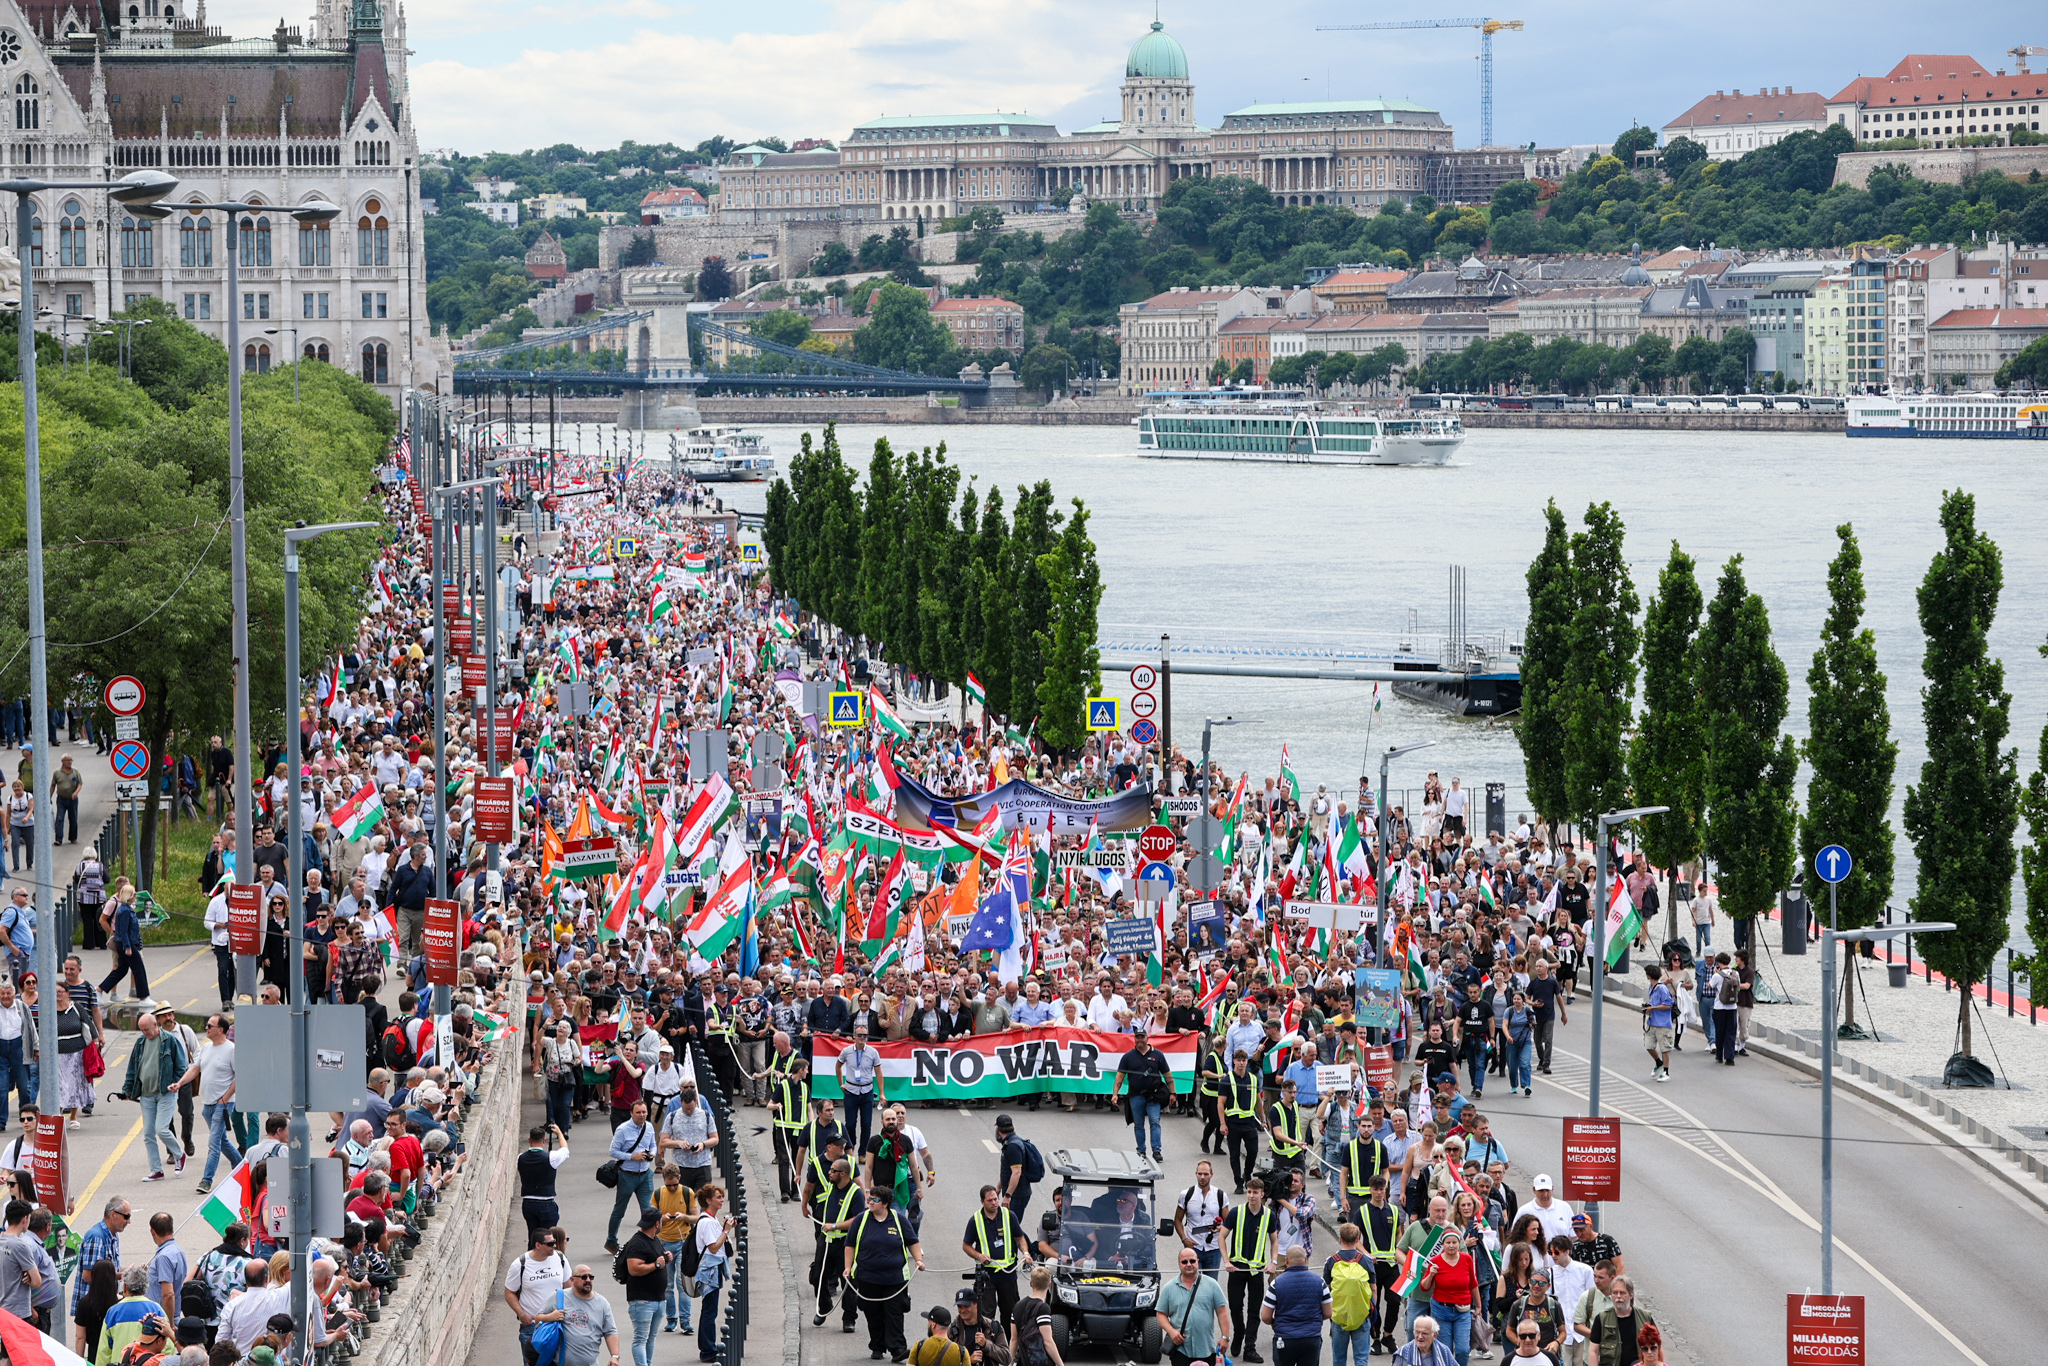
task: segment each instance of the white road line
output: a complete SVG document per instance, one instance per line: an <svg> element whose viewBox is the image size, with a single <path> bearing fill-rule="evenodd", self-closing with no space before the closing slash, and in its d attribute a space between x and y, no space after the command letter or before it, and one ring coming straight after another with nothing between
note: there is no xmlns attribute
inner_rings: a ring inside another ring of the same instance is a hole
<svg viewBox="0 0 2048 1366"><path fill-rule="evenodd" d="M1002 1150L1000 1146L993 1141L985 1137L980 1140L989 1152L999 1154Z"/></svg>
<svg viewBox="0 0 2048 1366"><path fill-rule="evenodd" d="M1818 1235L1820 1223L1711 1128L1671 1100L1666 1092L1658 1092L1605 1068L1608 1079L1644 1093L1700 1128L1755 1176L1755 1180L1694 1145L1679 1133L1604 1102L1603 1107L1706 1161L1765 1198ZM1878 1283L1946 1340L1973 1366L1990 1365L1859 1252L1837 1236L1834 1246L1864 1269ZM1548 1085L1582 1101L1588 1096L1546 1076L1541 1079ZM1560 1054L1590 1065L1590 1059L1559 1049Z"/></svg>

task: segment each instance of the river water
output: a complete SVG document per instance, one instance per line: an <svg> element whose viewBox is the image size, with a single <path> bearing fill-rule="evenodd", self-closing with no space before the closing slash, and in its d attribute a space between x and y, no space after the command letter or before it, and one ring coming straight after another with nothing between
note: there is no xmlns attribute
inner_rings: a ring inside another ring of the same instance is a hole
<svg viewBox="0 0 2048 1366"><path fill-rule="evenodd" d="M1699 433L1475 430L1450 466L1438 468L1295 467L1138 459L1131 427L847 427L839 435L850 460L863 467L877 437L907 448L945 441L949 456L984 488L1050 479L1060 500L1086 501L1106 583L1100 614L1105 638L1371 643L1400 637L1413 609L1423 638L1446 631L1448 565L1466 567L1467 636L1519 635L1527 616L1525 570L1542 543L1544 502L1554 497L1576 528L1588 502L1611 501L1626 521L1628 559L1646 605L1675 539L1699 562L1703 595L1711 599L1723 563L1739 553L1749 584L1768 604L1775 641L1792 679L1788 730L1804 739L1808 672L1828 607L1826 576L1840 522L1854 523L1863 551L1868 625L1875 631L1899 752L1893 815L1898 860L1892 902L1903 909L1917 873L1898 807L1925 760L1917 589L1942 538L1936 515L1944 489L1960 487L1976 494L1978 526L2002 547L2006 581L1991 644L2004 663L2022 776L2034 771L2048 702L2048 541L2048 487L2041 445L2019 441L1851 440L1838 434ZM1177 677L1173 686L1174 739L1185 750L1199 750L1201 717L1230 715L1257 723L1214 729L1214 753L1231 772L1275 773L1283 742L1304 784L1355 790L1366 750L1432 739L1438 747L1395 762L1391 786L1418 788L1431 768L1478 791L1490 780L1508 784L1510 817L1525 809L1522 753L1509 725L1459 719L1381 688L1376 718L1372 684ZM732 505L758 511L766 485L728 488ZM802 428L767 429L785 466ZM1121 674L1104 677L1109 693L1130 694ZM2017 889L2014 936L2024 945Z"/></svg>

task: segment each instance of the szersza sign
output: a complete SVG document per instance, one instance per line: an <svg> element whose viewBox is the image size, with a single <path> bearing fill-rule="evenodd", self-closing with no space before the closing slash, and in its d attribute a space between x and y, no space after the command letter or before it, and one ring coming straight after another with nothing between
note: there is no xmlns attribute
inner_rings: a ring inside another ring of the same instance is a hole
<svg viewBox="0 0 2048 1366"><path fill-rule="evenodd" d="M952 1101L965 1097L1003 1097L1047 1091L1107 1095L1126 1050L1132 1046L1132 1036L1052 1026L1039 1026L933 1044L911 1040L870 1042L882 1055L881 1069L891 1097ZM1164 1055L1175 1078L1175 1092L1185 1094L1193 1078L1198 1036L1192 1032L1153 1036L1151 1044ZM813 1098L841 1098L834 1065L847 1040L821 1035L814 1041Z"/></svg>

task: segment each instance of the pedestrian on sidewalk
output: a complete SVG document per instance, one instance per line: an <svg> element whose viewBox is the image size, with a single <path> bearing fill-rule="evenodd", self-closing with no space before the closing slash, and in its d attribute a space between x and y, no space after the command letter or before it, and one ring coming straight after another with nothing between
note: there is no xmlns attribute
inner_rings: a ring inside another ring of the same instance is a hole
<svg viewBox="0 0 2048 1366"><path fill-rule="evenodd" d="M35 1024L27 1008L18 998L13 981L0 980L0 1129L6 1126L9 1109L8 1095L18 1091L21 1106L25 1108L36 1102L29 1080L26 1057L36 1044ZM16 888L17 896L25 890Z"/></svg>
<svg viewBox="0 0 2048 1366"><path fill-rule="evenodd" d="M124 880L118 888L110 910L102 910L102 923L110 928L110 947L113 959L113 970L99 983L98 992L114 1001L127 999L146 1001L149 996L149 985L142 951L143 943L141 926L135 907L135 890ZM129 977L134 994L131 999L111 994L124 976Z"/></svg>
<svg viewBox="0 0 2048 1366"><path fill-rule="evenodd" d="M1670 1055L1674 1044L1677 1008L1675 998L1669 986L1662 981L1663 968L1656 964L1644 964L1644 974L1649 984L1645 999L1639 1008L1645 1021L1645 1048L1653 1063L1652 1080L1659 1082L1667 1081Z"/></svg>
<svg viewBox="0 0 2048 1366"><path fill-rule="evenodd" d="M97 844L89 844L75 871L76 897L83 949L100 950L107 946L106 929L101 920L101 912L106 899L106 868L99 856Z"/></svg>
<svg viewBox="0 0 2048 1366"><path fill-rule="evenodd" d="M216 1013L206 1018L204 1039L181 1080L181 1088L196 1085L201 1112L207 1127L207 1158L198 1189L203 1195L211 1190L220 1159L225 1151L231 1170L241 1162L241 1152L229 1131L236 1082L235 1045L228 1036L229 1020L224 1014Z"/></svg>
<svg viewBox="0 0 2048 1366"><path fill-rule="evenodd" d="M78 817L80 793L83 783L83 775L74 768L72 756L64 754L52 779L53 814L52 845L67 842L66 832L68 820L68 842L76 844L78 840Z"/></svg>
<svg viewBox="0 0 2048 1366"><path fill-rule="evenodd" d="M632 1327L632 1366L652 1366L654 1345L665 1302L669 1263L672 1255L655 1235L663 1219L661 1212L649 1208L640 1215L637 1232L626 1244L621 1255L625 1276L628 1317Z"/></svg>
<svg viewBox="0 0 2048 1366"><path fill-rule="evenodd" d="M1716 1062L1733 1066L1738 1042L1738 1004L1742 990L1741 979L1732 966L1729 953L1721 952L1715 956L1716 971L1710 979Z"/></svg>
<svg viewBox="0 0 2048 1366"><path fill-rule="evenodd" d="M901 1214L891 1209L888 1189L869 1185L866 1212L845 1241L844 1272L867 1323L869 1353L877 1359L885 1352L898 1364L909 1356L903 1328L909 1308L909 1284L912 1264L918 1272L925 1269L921 1247Z"/></svg>
<svg viewBox="0 0 2048 1366"><path fill-rule="evenodd" d="M652 1208L652 1162L658 1150L657 1129L648 1121L645 1103L636 1101L631 1107L627 1119L617 1127L609 1147L609 1157L621 1162L605 1247L606 1251L615 1254L619 1251L618 1231L628 1200L637 1197L643 1213Z"/></svg>
<svg viewBox="0 0 2048 1366"><path fill-rule="evenodd" d="M175 1160L175 1171L183 1173L187 1156L174 1131L177 1089L189 1063L176 1036L163 1030L155 1013L143 1012L137 1022L141 1035L130 1053L123 1089L114 1098L136 1100L142 1109L144 1145L150 1169L144 1181L161 1181L167 1176L160 1146Z"/></svg>
<svg viewBox="0 0 2048 1366"><path fill-rule="evenodd" d="M9 903L0 910L0 951L4 951L12 976L18 981L31 971L34 961L37 914L31 902L29 888L17 885L12 891Z"/></svg>
<svg viewBox="0 0 2048 1366"><path fill-rule="evenodd" d="M724 1212L725 1189L713 1182L698 1191L701 1212L697 1221L695 1235L698 1257L695 1280L700 1292L700 1302L697 1307L699 1352L701 1362L717 1361L725 1346L718 1342L718 1296L727 1278L729 1236L736 1222L735 1217ZM903 1296L907 1302L907 1285Z"/></svg>

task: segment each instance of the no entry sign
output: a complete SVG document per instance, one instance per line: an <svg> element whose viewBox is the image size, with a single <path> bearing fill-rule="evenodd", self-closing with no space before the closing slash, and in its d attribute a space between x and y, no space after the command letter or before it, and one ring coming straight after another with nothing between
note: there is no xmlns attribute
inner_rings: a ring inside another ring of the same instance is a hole
<svg viewBox="0 0 2048 1366"><path fill-rule="evenodd" d="M1864 1366L1867 1359L1867 1340L1865 1326L1865 1299L1861 1295L1787 1295L1787 1366Z"/></svg>
<svg viewBox="0 0 2048 1366"><path fill-rule="evenodd" d="M1562 1187L1559 1193L1564 1200L1611 1202L1621 1200L1621 1143L1620 1120L1613 1118L1566 1117L1563 1121Z"/></svg>

